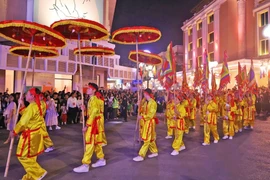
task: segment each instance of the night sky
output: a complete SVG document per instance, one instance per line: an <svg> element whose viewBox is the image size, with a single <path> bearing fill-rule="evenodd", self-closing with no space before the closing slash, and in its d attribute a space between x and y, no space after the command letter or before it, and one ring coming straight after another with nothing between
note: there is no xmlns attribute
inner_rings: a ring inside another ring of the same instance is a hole
<svg viewBox="0 0 270 180"><path fill-rule="evenodd" d="M145 49L149 50L153 53L159 53L166 50L167 45L172 41L174 45L183 45L183 34L181 28L184 21L192 17L191 9L198 4L202 0L117 0L117 1L112 28L112 32L120 28L130 26L151 26L157 28L161 31L162 35L161 39L154 43L139 45L139 49L143 50ZM135 65L128 59L128 55L130 50L135 50L135 45L124 45L116 44L116 54L119 54L121 56L120 61L121 65L130 66Z"/></svg>

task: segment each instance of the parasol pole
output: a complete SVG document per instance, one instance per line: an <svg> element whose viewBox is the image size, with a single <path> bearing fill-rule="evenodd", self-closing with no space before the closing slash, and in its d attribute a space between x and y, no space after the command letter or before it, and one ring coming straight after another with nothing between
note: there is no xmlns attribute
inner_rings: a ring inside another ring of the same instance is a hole
<svg viewBox="0 0 270 180"><path fill-rule="evenodd" d="M84 101L83 86L82 72L82 68L81 53L81 48L80 37L80 33L78 33L78 40L79 56L79 61L80 77L80 88L81 96L82 104L83 106L81 107L84 107ZM82 110L82 119L83 123L82 124L84 130L85 127L85 121L84 114L84 110ZM85 133L83 133L83 142L84 152L85 150Z"/></svg>
<svg viewBox="0 0 270 180"><path fill-rule="evenodd" d="M32 69L33 67L32 76L32 88L34 85L34 76L36 63L35 56L35 52L32 60Z"/></svg>
<svg viewBox="0 0 270 180"><path fill-rule="evenodd" d="M33 40L34 40L34 36L32 36L31 40L30 47L27 60L26 67L24 75L21 89L20 94L18 105L15 117L15 125L17 124L18 116L19 116L19 112L21 104L21 101L23 96L24 88L26 84L26 79L27 73L29 66L30 59L31 55ZM11 140L10 144L9 149L6 165L4 176L5 177L7 177L9 169L11 155L13 147L14 141L14 137L12 137Z"/></svg>

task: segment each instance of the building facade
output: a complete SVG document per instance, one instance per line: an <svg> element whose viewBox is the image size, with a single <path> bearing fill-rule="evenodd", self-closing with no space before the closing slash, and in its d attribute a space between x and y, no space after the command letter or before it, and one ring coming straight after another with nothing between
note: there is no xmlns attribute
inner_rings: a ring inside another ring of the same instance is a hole
<svg viewBox="0 0 270 180"><path fill-rule="evenodd" d="M72 9L77 8L78 13L74 14L65 12L66 8L61 10L61 4L56 4L60 1L34 0L0 0L0 21L7 20L21 20L34 21L42 24L49 25L57 20L71 18L84 18L96 21L103 24L110 32L111 28L116 4L116 0L93 0L89 1L81 0L75 1L63 0L61 1L67 8ZM53 88L58 91L62 90L66 85L67 91L78 90L79 88L79 69L77 63L77 59L78 57L73 54L73 50L77 47L77 42L73 41L68 41L68 45L63 49L59 51L59 57L46 59L37 59L31 62L28 71L26 82L26 86L31 86L32 84L33 67L35 67L34 86L40 87L44 90L49 90ZM82 56L83 72L83 85L86 86L89 81L96 82L100 87L109 88L115 88L115 82L120 80L125 83L130 82L135 79L136 73L136 69L122 66L119 65L120 56L118 55L107 57L100 57ZM0 47L0 92L4 91L8 88L10 93L20 91L23 75L26 65L26 58L19 57L11 55L8 51L10 47L11 43L4 39L0 39L1 44ZM90 42L82 42L80 46L94 46L115 48L115 45L105 41L100 41L92 43Z"/></svg>
<svg viewBox="0 0 270 180"><path fill-rule="evenodd" d="M260 79L260 73L263 68L268 70L269 46L269 37L264 37L263 32L268 24L270 1L268 0L203 0L191 11L194 13L193 17L185 21L182 28L184 39L184 57L188 71L194 71L196 64L196 59L202 65L205 50L208 54L208 60L211 62L217 61L218 65L212 68L216 75L217 83L219 83L221 70L224 57L224 51L227 51L228 57L228 64L230 72L231 82L228 87L232 87L236 85L235 77L237 74L238 61L242 66L246 65L248 71L250 67L250 60L253 59L257 82L259 86L268 86L268 77L266 76Z"/></svg>

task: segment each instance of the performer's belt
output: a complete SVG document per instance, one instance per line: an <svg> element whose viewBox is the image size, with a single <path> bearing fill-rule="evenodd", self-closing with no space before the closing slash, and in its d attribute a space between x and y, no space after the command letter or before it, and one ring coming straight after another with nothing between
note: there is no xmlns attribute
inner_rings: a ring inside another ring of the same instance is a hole
<svg viewBox="0 0 270 180"><path fill-rule="evenodd" d="M32 131L33 132L37 131L41 128L36 128L38 129L34 129L32 130L28 129L22 132L22 136L24 140L25 139L29 137Z"/></svg>
<svg viewBox="0 0 270 180"><path fill-rule="evenodd" d="M97 121L101 119L101 118L102 117L99 116L95 117L95 119L93 121L92 125L88 124L87 123L87 127L92 127L91 134L98 134L99 133L98 130L98 126Z"/></svg>

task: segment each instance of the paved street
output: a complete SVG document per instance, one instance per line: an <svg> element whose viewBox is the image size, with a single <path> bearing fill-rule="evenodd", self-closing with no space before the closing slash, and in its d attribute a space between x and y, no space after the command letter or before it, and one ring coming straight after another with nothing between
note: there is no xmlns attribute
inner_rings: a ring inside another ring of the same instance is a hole
<svg viewBox="0 0 270 180"><path fill-rule="evenodd" d="M63 126L61 130L54 130L49 132L52 139L54 141L56 150L49 153L44 153L38 157L38 162L49 172L45 179L62 180L81 180L85 179L98 180L168 180L243 180L268 180L270 176L270 120L256 120L254 130L245 130L242 134L237 134L233 140L222 140L217 144L212 144L206 147L202 147L203 137L203 128L200 128L197 123L196 130L185 136L184 141L187 149L183 151L176 157L170 155L172 150L171 146L173 139L165 140L166 128L161 117L161 121L157 127L157 143L159 150L159 158L151 159L146 158L144 162L133 162L132 158L136 156L139 148L138 144L134 145L134 134L135 120L131 120L126 123L106 123L107 140L109 144L104 149L107 162L107 166L100 168L92 169L87 173L81 174L77 174L72 171L73 168L81 164L81 160L83 153L82 145L81 124ZM0 129L0 179L2 179L5 166L8 149L8 145L3 145L3 142L7 136L7 130ZM23 168L19 163L15 156L15 147L11 162L10 171L7 180L20 179L24 174ZM219 132L221 137L221 125L219 122Z"/></svg>

